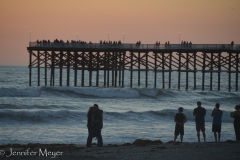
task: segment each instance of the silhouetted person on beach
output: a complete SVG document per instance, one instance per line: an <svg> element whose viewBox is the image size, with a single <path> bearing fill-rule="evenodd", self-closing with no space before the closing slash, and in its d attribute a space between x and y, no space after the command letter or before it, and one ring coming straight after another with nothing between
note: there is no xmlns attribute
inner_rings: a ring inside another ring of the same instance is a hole
<svg viewBox="0 0 240 160"><path fill-rule="evenodd" d="M98 143L98 147L102 147L103 145L101 133L101 130L103 126L103 115L102 117L103 112L104 111L100 110L97 104L94 104L94 106L90 107L87 114L88 121L87 125L88 129L88 135L87 142L86 146L88 147L92 147L92 140L95 136L97 139Z"/></svg>
<svg viewBox="0 0 240 160"><path fill-rule="evenodd" d="M234 128L236 137L236 141L240 141L240 105L236 105L235 108L236 111L233 113L234 123Z"/></svg>
<svg viewBox="0 0 240 160"><path fill-rule="evenodd" d="M215 106L214 110L213 110L211 115L213 118L212 128L212 132L214 132L215 143L216 142L220 142L221 135L221 131L222 117L223 112L218 108L220 108L220 104L218 102ZM218 132L218 137L217 135Z"/></svg>
<svg viewBox="0 0 240 160"><path fill-rule="evenodd" d="M184 124L187 120L186 116L181 112L183 112L183 108L181 107L178 108L178 112L179 113L175 114L174 119L175 124L176 122L175 126L175 130L174 135L175 135L174 138L174 142L175 144L178 135L180 134L180 138L181 142L183 141L184 129Z"/></svg>
<svg viewBox="0 0 240 160"><path fill-rule="evenodd" d="M193 114L194 117L195 115L196 130L197 132L198 142L200 142L200 130L202 131L203 137L204 138L204 142L206 142L205 127L205 120L204 118L206 114L206 112L205 108L201 107L201 102L199 101L198 100L197 105L198 107L194 109Z"/></svg>

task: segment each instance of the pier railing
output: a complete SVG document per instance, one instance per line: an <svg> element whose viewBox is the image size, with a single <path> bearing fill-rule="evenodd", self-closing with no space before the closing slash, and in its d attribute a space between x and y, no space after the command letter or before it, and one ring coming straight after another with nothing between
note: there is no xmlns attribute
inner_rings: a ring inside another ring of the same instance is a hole
<svg viewBox="0 0 240 160"><path fill-rule="evenodd" d="M210 50L222 49L231 50L240 50L240 45L222 44L162 44L158 45L154 44L113 44L106 43L104 44L98 43L77 43L79 42L73 43L56 43L52 42L48 43L36 42L30 42L29 45L29 47L48 48L77 48L96 49L147 49L151 50L164 49L186 49L201 50L205 49Z"/></svg>

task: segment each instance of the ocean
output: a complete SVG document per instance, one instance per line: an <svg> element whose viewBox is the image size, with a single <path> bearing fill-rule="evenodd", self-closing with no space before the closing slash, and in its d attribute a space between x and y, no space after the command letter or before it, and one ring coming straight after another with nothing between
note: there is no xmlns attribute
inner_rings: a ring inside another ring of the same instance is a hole
<svg viewBox="0 0 240 160"><path fill-rule="evenodd" d="M162 89L161 75L159 72L157 88L153 88L153 73L149 71L149 87L145 89L145 72L141 73L141 86L137 87L137 75L135 72L133 78L133 88L129 88L129 73L125 70L125 87L75 87L73 83L73 73L71 70L70 87L66 87L66 80L63 81L63 86L59 86L58 78L56 78L55 86L44 86L44 82L43 69L41 72L41 86L37 86L37 71L33 68L32 86L29 86L29 71L28 67L0 66L0 144L10 144L17 143L21 144L36 143L45 143L49 144L56 143L85 145L88 136L86 115L88 108L96 104L104 111L103 117L104 125L102 131L103 141L104 145L130 143L137 139L160 140L166 142L173 140L175 123L173 119L179 107L184 107L184 112L188 120L185 124L185 134L183 140L185 142L197 142L194 118L193 113L193 109L197 107L196 102L201 101L203 106L208 111L205 117L206 135L206 140L210 142L215 140L211 130L212 124L212 120L211 113L216 103L220 103L220 109L223 110L222 125L222 132L221 141L231 140L235 140L235 136L233 124L233 120L230 116L230 112L234 111L235 105L240 104L240 91L234 91L228 92L227 85L228 75L221 75L221 91L217 91L217 77L213 82L213 91L209 91L209 80L206 79L206 84L205 91L201 91L201 74L197 74L197 90L193 90L193 84L189 82L189 90L185 91L185 75L182 74L180 90L177 90L177 72L172 72L172 89ZM233 77L232 90L235 90L234 81ZM169 86L166 78L165 83L165 88ZM192 81L191 74L188 81ZM104 85L101 80L99 85ZM93 78L93 86L96 84ZM100 77L104 76L100 72ZM66 79L66 74L62 75ZM85 84L88 84L87 78ZM94 138L93 142L97 142ZM56 70L56 77L58 76Z"/></svg>

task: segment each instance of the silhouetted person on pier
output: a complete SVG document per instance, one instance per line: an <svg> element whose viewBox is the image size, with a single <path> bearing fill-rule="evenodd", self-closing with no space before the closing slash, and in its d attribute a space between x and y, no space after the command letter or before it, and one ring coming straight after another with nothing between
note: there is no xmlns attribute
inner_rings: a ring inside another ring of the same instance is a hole
<svg viewBox="0 0 240 160"><path fill-rule="evenodd" d="M104 111L100 110L97 104L94 104L94 106L90 107L87 114L88 122L87 121L88 133L87 143L86 146L88 147L92 147L92 140L95 136L97 139L98 143L98 147L102 147L103 145L101 133L101 130L103 126L103 115L102 117L103 112Z"/></svg>
<svg viewBox="0 0 240 160"><path fill-rule="evenodd" d="M206 112L205 108L201 107L201 102L199 101L198 100L197 105L198 107L194 109L193 114L194 117L195 115L196 130L197 132L198 142L200 142L200 130L202 131L203 137L204 138L204 142L206 142L205 127L205 120L204 118L206 114Z"/></svg>
<svg viewBox="0 0 240 160"><path fill-rule="evenodd" d="M184 124L187 120L186 116L181 112L183 112L183 108L181 107L178 108L178 112L179 113L175 114L174 119L175 124L176 122L175 127L174 136L175 134L174 138L174 142L175 144L178 135L180 134L180 138L181 142L183 141L184 129Z"/></svg>
<svg viewBox="0 0 240 160"><path fill-rule="evenodd" d="M234 45L234 41L232 41L231 43L231 47L232 49Z"/></svg>
<svg viewBox="0 0 240 160"><path fill-rule="evenodd" d="M190 40L189 45L190 49L192 46L192 42Z"/></svg>
<svg viewBox="0 0 240 160"><path fill-rule="evenodd" d="M40 46L40 43L38 39L37 42L37 46Z"/></svg>
<svg viewBox="0 0 240 160"><path fill-rule="evenodd" d="M160 44L160 40L159 42L157 41L156 40L155 47L158 48L159 48Z"/></svg>
<svg viewBox="0 0 240 160"><path fill-rule="evenodd" d="M141 43L141 41L137 41L136 46L138 49L140 47Z"/></svg>
<svg viewBox="0 0 240 160"><path fill-rule="evenodd" d="M212 132L214 132L215 143L216 142L220 142L221 132L222 116L223 112L218 108L220 108L220 104L218 103L217 103L214 108L211 115L213 118L212 128ZM218 132L218 136L217 134Z"/></svg>
<svg viewBox="0 0 240 160"><path fill-rule="evenodd" d="M165 43L165 48L167 48L168 47L168 43L166 41Z"/></svg>

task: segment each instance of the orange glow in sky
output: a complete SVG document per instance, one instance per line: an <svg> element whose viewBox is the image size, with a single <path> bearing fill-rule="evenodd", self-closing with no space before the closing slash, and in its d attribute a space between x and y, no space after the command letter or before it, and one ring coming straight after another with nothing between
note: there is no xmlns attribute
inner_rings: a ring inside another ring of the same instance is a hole
<svg viewBox="0 0 240 160"><path fill-rule="evenodd" d="M30 40L35 41L43 39L53 41L54 39L71 40L81 40L89 42L97 43L101 40L108 40L108 31L110 40L115 41L122 40L124 35L124 43L135 43L140 40L144 44L152 44L159 40L162 44L168 41L173 44L179 43L179 31L181 40L190 41L196 44L229 44L232 40L236 44L240 44L240 0L67 0L43 0L39 1L31 0L0 0L0 65L20 65L27 66L29 62L29 55L26 48Z"/></svg>

